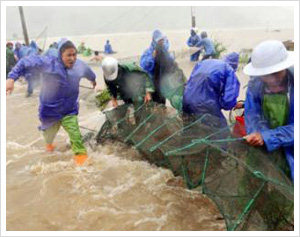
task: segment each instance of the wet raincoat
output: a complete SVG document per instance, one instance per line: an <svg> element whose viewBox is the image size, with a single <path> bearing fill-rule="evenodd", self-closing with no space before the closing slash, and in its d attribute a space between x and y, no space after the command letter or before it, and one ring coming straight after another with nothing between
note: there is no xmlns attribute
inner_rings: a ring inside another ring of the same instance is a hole
<svg viewBox="0 0 300 237"><path fill-rule="evenodd" d="M153 36L152 41L150 47L146 50L144 52L141 57L140 61L140 65L144 71L145 70L152 78L154 74L155 61L155 58L153 57L153 53L157 45L157 43L160 39L164 39L164 48L167 50L169 50L169 42L166 36L163 35L159 30L155 30L153 33Z"/></svg>
<svg viewBox="0 0 300 237"><path fill-rule="evenodd" d="M14 53L18 60L21 59L20 50L22 46L21 43L17 42L15 45Z"/></svg>
<svg viewBox="0 0 300 237"><path fill-rule="evenodd" d="M181 110L182 106L182 100L183 90L186 79L182 70L178 66L174 59L169 53L167 49L164 46L158 45L156 47L155 65L154 69L153 82L155 87L155 91L152 95L153 101L158 103L165 104L167 99L170 101L172 106L178 110Z"/></svg>
<svg viewBox="0 0 300 237"><path fill-rule="evenodd" d="M109 42L110 41L107 41L104 47L104 53L106 54L110 54L114 53L112 49L112 47Z"/></svg>
<svg viewBox="0 0 300 237"><path fill-rule="evenodd" d="M266 147L269 152L273 151L280 148L284 148L286 159L290 169L292 179L294 179L294 77L293 68L288 68L288 92L289 108L289 112L287 120L286 125L271 129L269 123L266 119L263 114L263 108L262 101L264 97L264 86L262 82L259 77L255 77L251 79L248 85L247 95L245 103L245 113L246 129L248 134L255 132L260 132L263 138Z"/></svg>
<svg viewBox="0 0 300 237"><path fill-rule="evenodd" d="M211 39L207 38L203 38L205 39L201 39L201 41L197 43L196 47L203 47L205 51L205 55L213 55L217 52L215 52L215 48L213 43Z"/></svg>
<svg viewBox="0 0 300 237"><path fill-rule="evenodd" d="M22 59L21 59L8 75L8 78L11 78L15 80L27 73L27 71L32 70L42 73L42 84L40 94L39 118L42 123L40 129L44 130L50 127L55 123L67 115L77 115L79 107L78 103L79 87L80 79L84 77L91 81L95 81L95 74L84 62L78 59L75 63L72 68L68 69L64 66L60 55L58 58L45 56L33 55ZM66 44L66 40L62 40L59 45L59 50L65 42Z"/></svg>
<svg viewBox="0 0 300 237"><path fill-rule="evenodd" d="M227 127L227 122L221 110L231 110L236 105L239 92L240 84L232 67L227 63L222 60L211 59L209 60L202 61L196 64L193 70L185 88L183 98L183 112L187 114L191 114L199 117L207 113L216 117L219 121L219 127Z"/></svg>
<svg viewBox="0 0 300 237"><path fill-rule="evenodd" d="M148 92L153 92L154 88L151 80L146 72L142 70L139 66L134 63L128 62L129 63L118 64L118 75L116 79L111 81L104 79L110 94L115 98L119 97L126 103L132 103L137 100L141 98L143 99L147 91Z"/></svg>
<svg viewBox="0 0 300 237"><path fill-rule="evenodd" d="M57 48L53 47L50 48L46 51L44 55L47 56L53 57L57 58L59 56L59 52Z"/></svg>
<svg viewBox="0 0 300 237"><path fill-rule="evenodd" d="M21 46L20 51L19 49L19 54L20 58L18 59L20 59L27 56L33 55L37 55L38 53L38 47L35 41L31 41L30 45L28 46Z"/></svg>
<svg viewBox="0 0 300 237"><path fill-rule="evenodd" d="M196 47L199 43L201 41L201 37L198 35L192 30L191 31L191 35L188 39L187 44L189 47ZM198 61L198 59L201 51L200 48L197 52L193 53L190 57L190 61Z"/></svg>

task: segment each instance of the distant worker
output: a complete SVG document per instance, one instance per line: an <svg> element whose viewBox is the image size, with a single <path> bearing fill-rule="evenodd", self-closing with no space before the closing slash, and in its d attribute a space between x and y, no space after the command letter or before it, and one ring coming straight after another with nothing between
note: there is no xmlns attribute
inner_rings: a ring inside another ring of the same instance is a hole
<svg viewBox="0 0 300 237"><path fill-rule="evenodd" d="M79 83L82 78L87 78L92 84L94 88L96 86L95 75L93 71L82 61L77 58L77 52L76 48L72 42L65 39L59 42L59 57L56 58L47 56L33 55L21 59L8 75L6 83L6 93L9 94L14 90L14 82L20 77L25 75L28 71L33 70L38 71L43 74L40 95L39 118L41 122L40 130L42 130L46 143L46 151L54 151L53 141L61 125L67 132L71 142L71 148L75 155L74 159L78 165L82 165L87 158L87 152L80 133L77 116L79 108L78 98L79 92Z"/></svg>
<svg viewBox="0 0 300 237"><path fill-rule="evenodd" d="M152 34L152 39L150 47L146 50L143 53L140 60L140 66L147 72L148 72L151 77L153 77L154 73L155 61L155 51L156 47L158 44L163 45L163 46L168 52L169 48L169 42L166 36L159 30L155 30Z"/></svg>
<svg viewBox="0 0 300 237"><path fill-rule="evenodd" d="M19 61L17 60L21 59L20 50L22 46L22 44L18 42L16 42L15 45L14 53L16 61Z"/></svg>
<svg viewBox="0 0 300 237"><path fill-rule="evenodd" d="M112 103L113 107L118 107L118 101L117 103L118 95L126 104L133 104L136 109L138 107L145 103L149 102L151 99L151 94L154 90L151 80L148 74L142 70L139 66L134 63L129 63L119 64L115 58L107 57L103 59L102 65L104 80L107 86L108 90L112 97Z"/></svg>
<svg viewBox="0 0 300 237"><path fill-rule="evenodd" d="M13 43L9 42L6 45L6 78L7 76L10 71L14 66L16 63L15 56L13 50Z"/></svg>
<svg viewBox="0 0 300 237"><path fill-rule="evenodd" d="M188 39L187 44L190 48L191 51L193 51L190 57L190 61L198 61L201 51L200 47L197 47L201 40L201 38L198 34L198 29L194 27L193 27L190 32L191 35L190 36Z"/></svg>
<svg viewBox="0 0 300 237"><path fill-rule="evenodd" d="M81 42L80 45L79 45L77 50L78 54L84 54L82 53L86 50L85 43L83 42Z"/></svg>
<svg viewBox="0 0 300 237"><path fill-rule="evenodd" d="M240 83L235 73L237 69L239 58L239 54L235 53L231 53L224 58L224 60L215 59L211 59L199 62L195 66L185 87L183 98L183 111L185 114L192 115L196 118L199 118L205 114L211 114L216 120L214 126L221 128L227 127L227 122L221 110L230 110L235 107L239 108L243 105L237 102L237 98L239 94Z"/></svg>
<svg viewBox="0 0 300 237"><path fill-rule="evenodd" d="M277 151L286 153L283 161L277 161L279 168L293 180L294 178L294 66L294 61L291 52L287 51L282 42L273 40L261 42L255 47L251 56L251 61L244 69L244 73L251 76L249 81L245 104L245 121L247 133L246 139L249 144L253 146L264 146L270 152Z"/></svg>
<svg viewBox="0 0 300 237"><path fill-rule="evenodd" d="M107 40L105 45L104 48L104 53L107 54L111 54L115 53L113 50L109 40Z"/></svg>
<svg viewBox="0 0 300 237"><path fill-rule="evenodd" d="M44 55L47 56L56 57L56 59L59 55L58 49L58 45L55 41L54 43L50 45L48 50L46 51Z"/></svg>
<svg viewBox="0 0 300 237"><path fill-rule="evenodd" d="M34 88L36 88L40 83L40 73L39 73L34 70L28 70L24 76L28 84L27 88L27 92L26 97L30 97L33 93ZM20 49L20 59L30 56L39 54L39 50L37 45L35 41L31 41L30 45L28 46L22 46Z"/></svg>
<svg viewBox="0 0 300 237"><path fill-rule="evenodd" d="M199 48L204 49L205 54L203 56L201 60L203 61L204 60L211 58L215 58L215 54L216 54L214 45L213 41L209 38L207 38L207 31L206 33L205 31L201 33L201 41L195 46L197 47L201 47Z"/></svg>
<svg viewBox="0 0 300 237"><path fill-rule="evenodd" d="M103 59L103 56L99 54L99 51L94 51L94 57L91 58L90 61L100 62L101 63Z"/></svg>

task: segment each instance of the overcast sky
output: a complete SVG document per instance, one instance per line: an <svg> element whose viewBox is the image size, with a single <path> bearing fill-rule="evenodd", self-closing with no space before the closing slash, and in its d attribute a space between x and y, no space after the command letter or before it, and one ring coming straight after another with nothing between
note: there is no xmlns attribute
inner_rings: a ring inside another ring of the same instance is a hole
<svg viewBox="0 0 300 237"><path fill-rule="evenodd" d="M191 7L116 7L24 7L24 11L29 37L37 37L47 26L47 36L62 36L128 32L151 31L157 28L164 30L174 30L189 29L191 25ZM293 28L293 9L290 7L195 7L196 25L201 29L246 28ZM7 38L22 37L22 31L18 9L17 7L7 7Z"/></svg>

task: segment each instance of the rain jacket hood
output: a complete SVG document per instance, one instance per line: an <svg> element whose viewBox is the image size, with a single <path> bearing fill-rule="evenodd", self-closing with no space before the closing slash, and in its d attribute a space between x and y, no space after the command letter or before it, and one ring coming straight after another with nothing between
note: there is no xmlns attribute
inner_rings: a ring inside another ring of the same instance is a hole
<svg viewBox="0 0 300 237"><path fill-rule="evenodd" d="M240 84L233 69L228 64L221 60L212 59L200 62L196 64L193 70L185 88L183 98L183 112L197 116L201 116L207 113L219 118L220 127L226 127L227 123L225 118L221 111L222 109L229 110L233 108L236 104L239 93Z"/></svg>
<svg viewBox="0 0 300 237"><path fill-rule="evenodd" d="M40 128L43 130L48 128L67 115L77 115L79 107L78 103L79 85L80 80L84 77L91 81L95 81L95 74L85 63L78 59L76 61L73 67L69 69L65 68L60 57L51 57L47 56L31 55L20 60L7 77L16 80L30 71L34 71L37 73L41 73L42 77L42 82L40 96L39 117L42 123ZM61 41L60 48L65 42L67 41Z"/></svg>
<svg viewBox="0 0 300 237"><path fill-rule="evenodd" d="M164 43L163 45L164 49L168 51L169 49L169 42L166 36L161 33L160 30L156 30L153 32L152 41L149 48L144 51L141 57L140 64L141 68L147 72L150 76L154 76L155 58L153 57L153 53L157 46L157 42L161 39L163 38L164 39Z"/></svg>
<svg viewBox="0 0 300 237"><path fill-rule="evenodd" d="M227 63L232 67L234 71L237 71L239 62L239 54L235 52L233 52L224 56L223 60Z"/></svg>

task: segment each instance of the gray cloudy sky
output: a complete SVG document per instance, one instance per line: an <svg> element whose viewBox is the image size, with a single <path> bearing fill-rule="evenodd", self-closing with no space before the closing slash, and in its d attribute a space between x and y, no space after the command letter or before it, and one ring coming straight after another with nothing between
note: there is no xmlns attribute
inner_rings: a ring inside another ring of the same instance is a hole
<svg viewBox="0 0 300 237"><path fill-rule="evenodd" d="M93 34L129 32L150 31L156 28L164 30L177 30L190 28L191 24L191 7L182 7L116 7L48 7L24 7L24 10L29 36L34 37L38 36L47 26L47 36L63 36ZM195 7L196 22L197 26L201 29L232 28L293 28L293 8L289 7L199 7ZM7 7L7 38L11 39L15 36L22 37L22 31L18 9L17 7Z"/></svg>

